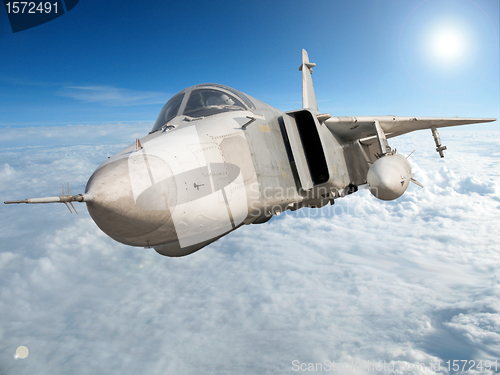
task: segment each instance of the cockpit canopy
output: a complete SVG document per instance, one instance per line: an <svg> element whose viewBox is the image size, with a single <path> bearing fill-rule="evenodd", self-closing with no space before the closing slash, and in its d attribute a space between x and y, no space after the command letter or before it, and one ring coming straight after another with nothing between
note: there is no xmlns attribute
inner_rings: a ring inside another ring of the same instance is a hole
<svg viewBox="0 0 500 375"><path fill-rule="evenodd" d="M196 118L212 116L223 112L255 109L255 107L249 98L244 94L226 86L214 84L203 84L190 87L173 96L165 105L162 109L153 127L152 132L161 128L174 118L182 115L191 118Z"/></svg>

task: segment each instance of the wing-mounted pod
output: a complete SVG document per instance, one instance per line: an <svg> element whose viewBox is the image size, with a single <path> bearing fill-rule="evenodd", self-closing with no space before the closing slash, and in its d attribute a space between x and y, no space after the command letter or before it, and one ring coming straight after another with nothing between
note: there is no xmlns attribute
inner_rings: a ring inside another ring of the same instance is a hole
<svg viewBox="0 0 500 375"><path fill-rule="evenodd" d="M370 168L367 175L367 181L368 187L373 196L382 200L393 200L398 198L403 195L413 177L411 171L411 167L407 159L403 156L395 151L394 152L388 153L374 162Z"/></svg>
<svg viewBox="0 0 500 375"><path fill-rule="evenodd" d="M378 141L380 152L376 154L377 161L373 162L367 174L367 181L368 187L373 196L382 200L393 200L398 198L403 195L414 176L411 171L411 165L405 157L392 150L388 143L384 132L378 120L374 120L373 123Z"/></svg>

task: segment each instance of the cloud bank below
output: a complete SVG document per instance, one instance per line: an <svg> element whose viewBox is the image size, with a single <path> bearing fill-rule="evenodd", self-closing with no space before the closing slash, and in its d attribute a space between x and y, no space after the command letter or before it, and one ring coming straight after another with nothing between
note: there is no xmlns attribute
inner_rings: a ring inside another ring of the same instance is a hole
<svg viewBox="0 0 500 375"><path fill-rule="evenodd" d="M177 259L162 257L152 250L123 246L106 237L89 218L84 205L76 206L81 215L71 215L63 205L37 205L1 206L0 293L0 374L56 374L118 373L178 374L291 373L293 361L311 363L364 361L392 363L396 368L417 363L424 363L427 371L414 374L446 373L444 366L447 360L483 360L500 358L500 260L498 235L500 199L498 132L445 131L440 135L448 149L445 159L438 159L430 132L414 133L389 142L405 155L417 149L410 159L417 179L425 185L424 190L412 185L403 197L393 202L379 202L364 190L317 211L306 209L280 215L267 224L244 227L191 256ZM2 200L57 194L67 180L75 193L83 190L89 175L107 156L132 143L138 132L147 132L145 125L120 127L116 133L112 126L81 126L80 137L64 142L73 127L34 129L32 146L22 144L23 129L1 129L2 138L11 137L11 147L1 149ZM30 350L27 359L14 359L15 350L23 344ZM430 363L441 362L441 371L431 371ZM48 131L56 141L50 145ZM370 373L362 369L351 373Z"/></svg>

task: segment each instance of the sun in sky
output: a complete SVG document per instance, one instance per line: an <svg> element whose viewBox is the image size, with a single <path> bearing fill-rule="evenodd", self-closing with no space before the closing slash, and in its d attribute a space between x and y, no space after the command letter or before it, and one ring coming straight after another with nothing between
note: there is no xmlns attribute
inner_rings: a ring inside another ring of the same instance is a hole
<svg viewBox="0 0 500 375"><path fill-rule="evenodd" d="M452 63L463 59L467 49L467 45L466 38L462 31L454 27L443 27L434 31L430 43L433 54L440 62L447 63Z"/></svg>
<svg viewBox="0 0 500 375"><path fill-rule="evenodd" d="M473 87L484 79L492 69L498 51L496 34L492 21L482 8L470 0L427 0L420 4L412 10L405 21L400 33L400 56L406 70L413 80L430 90L443 93L460 92Z"/></svg>

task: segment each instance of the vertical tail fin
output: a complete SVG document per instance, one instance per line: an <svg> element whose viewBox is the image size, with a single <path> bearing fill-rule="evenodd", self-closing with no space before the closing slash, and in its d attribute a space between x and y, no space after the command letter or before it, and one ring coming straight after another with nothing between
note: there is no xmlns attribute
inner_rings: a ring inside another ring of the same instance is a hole
<svg viewBox="0 0 500 375"><path fill-rule="evenodd" d="M311 63L310 64L307 52L303 48L302 53L302 63L299 69L302 71L303 100L303 108L307 108L312 110L318 112L318 109L314 89L313 83L311 75L312 69L317 64Z"/></svg>

